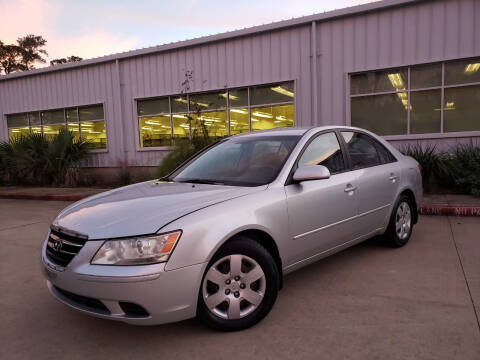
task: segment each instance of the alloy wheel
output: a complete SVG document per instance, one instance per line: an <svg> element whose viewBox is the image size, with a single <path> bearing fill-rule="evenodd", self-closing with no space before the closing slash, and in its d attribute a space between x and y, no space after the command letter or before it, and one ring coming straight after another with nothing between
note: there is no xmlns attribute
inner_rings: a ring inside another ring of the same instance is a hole
<svg viewBox="0 0 480 360"><path fill-rule="evenodd" d="M203 281L202 290L203 299L208 309L215 315L224 319L240 319L252 313L262 302L264 298L266 286L266 278L264 272L259 264L253 259L245 255L238 254L234 254L223 257L214 263L208 270Z"/></svg>
<svg viewBox="0 0 480 360"><path fill-rule="evenodd" d="M411 226L411 212L410 207L408 203L403 200L399 205L397 209L395 220L395 225L396 233L399 239L404 239L408 237L410 232Z"/></svg>

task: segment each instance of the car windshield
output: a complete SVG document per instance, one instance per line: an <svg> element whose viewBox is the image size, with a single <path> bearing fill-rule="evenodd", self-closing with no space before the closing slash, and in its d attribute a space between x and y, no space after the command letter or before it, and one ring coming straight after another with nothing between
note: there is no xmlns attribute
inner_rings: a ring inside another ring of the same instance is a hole
<svg viewBox="0 0 480 360"><path fill-rule="evenodd" d="M267 184L273 181L277 176L286 160L301 136L270 136L252 136L233 138L223 141L202 153L173 174L169 179L178 182L185 182L229 185L240 186L258 186Z"/></svg>

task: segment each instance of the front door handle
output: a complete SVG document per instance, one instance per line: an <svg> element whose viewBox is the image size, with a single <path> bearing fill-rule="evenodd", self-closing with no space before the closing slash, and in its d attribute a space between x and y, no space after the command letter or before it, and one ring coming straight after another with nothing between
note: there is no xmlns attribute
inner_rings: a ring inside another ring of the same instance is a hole
<svg viewBox="0 0 480 360"><path fill-rule="evenodd" d="M352 184L348 184L344 190L344 192L348 193L353 192L358 188L355 186L350 185Z"/></svg>

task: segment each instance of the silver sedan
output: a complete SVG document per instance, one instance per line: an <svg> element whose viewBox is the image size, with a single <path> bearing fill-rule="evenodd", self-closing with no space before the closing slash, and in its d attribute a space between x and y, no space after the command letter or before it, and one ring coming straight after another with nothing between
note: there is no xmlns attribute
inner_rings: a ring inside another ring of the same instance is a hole
<svg viewBox="0 0 480 360"><path fill-rule="evenodd" d="M61 212L53 222L43 246L42 257L49 290L59 301L87 314L134 324L158 324L182 320L196 316L207 325L222 330L238 330L252 326L268 314L282 286L283 275L376 235L382 235L392 247L401 247L408 242L417 219L417 209L422 196L421 173L417 161L403 155L381 138L365 130L347 127L281 129L234 136L220 141L193 157L165 178L131 185L96 195L73 204Z"/></svg>

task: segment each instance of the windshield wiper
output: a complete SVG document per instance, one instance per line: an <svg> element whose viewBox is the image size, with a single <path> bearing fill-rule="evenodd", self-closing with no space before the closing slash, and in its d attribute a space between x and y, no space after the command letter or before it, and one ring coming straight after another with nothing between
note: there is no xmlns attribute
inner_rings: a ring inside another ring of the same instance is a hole
<svg viewBox="0 0 480 360"><path fill-rule="evenodd" d="M183 179L178 181L178 182L185 183L204 184L217 185L225 185L225 183L219 181L206 179L200 179L193 178L189 179Z"/></svg>

